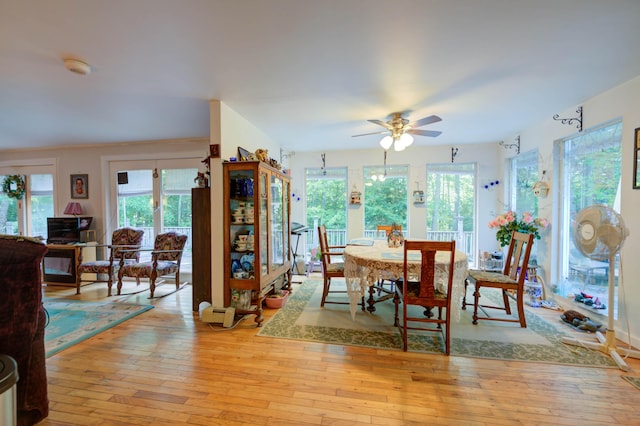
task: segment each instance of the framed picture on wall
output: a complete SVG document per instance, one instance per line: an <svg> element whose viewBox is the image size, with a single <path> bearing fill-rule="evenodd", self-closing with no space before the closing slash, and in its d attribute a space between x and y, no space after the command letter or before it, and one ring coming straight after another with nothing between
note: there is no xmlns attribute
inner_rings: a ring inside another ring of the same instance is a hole
<svg viewBox="0 0 640 426"><path fill-rule="evenodd" d="M72 199L88 199L88 174L71 174L70 177L70 190Z"/></svg>

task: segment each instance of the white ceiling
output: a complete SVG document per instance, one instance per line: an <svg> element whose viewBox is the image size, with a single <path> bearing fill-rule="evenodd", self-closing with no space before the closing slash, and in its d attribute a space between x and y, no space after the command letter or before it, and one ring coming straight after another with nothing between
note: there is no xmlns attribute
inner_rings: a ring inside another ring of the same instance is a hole
<svg viewBox="0 0 640 426"><path fill-rule="evenodd" d="M380 136L350 137L383 129L365 120L384 119L393 111L407 111L411 120L437 113L443 120L424 128L444 132L438 138L416 137L417 145L453 145L511 140L522 130L575 107L595 95L640 75L640 0L143 0L0 0L0 149L209 136L209 99L221 100L288 150L292 151L375 148ZM67 55L82 58L95 68L90 76L81 76L66 71L61 60Z"/></svg>

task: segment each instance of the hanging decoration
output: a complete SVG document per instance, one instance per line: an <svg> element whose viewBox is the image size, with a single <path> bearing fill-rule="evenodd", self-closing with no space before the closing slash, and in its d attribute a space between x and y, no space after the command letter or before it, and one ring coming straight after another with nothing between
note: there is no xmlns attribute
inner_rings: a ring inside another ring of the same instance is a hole
<svg viewBox="0 0 640 426"><path fill-rule="evenodd" d="M458 153L458 148L451 147L451 162L454 163L454 160Z"/></svg>
<svg viewBox="0 0 640 426"><path fill-rule="evenodd" d="M483 185L483 188L486 190L492 190L500 183L499 180L493 180L495 181L491 181L488 183Z"/></svg>
<svg viewBox="0 0 640 426"><path fill-rule="evenodd" d="M545 182L545 178L546 170L543 170L542 177L542 179L534 184L532 188L533 192L535 196L540 198L544 198L548 195L549 189L549 185Z"/></svg>
<svg viewBox="0 0 640 426"><path fill-rule="evenodd" d="M321 155L322 162L322 166L321 168L323 176L326 175L326 155L327 154L323 153Z"/></svg>
<svg viewBox="0 0 640 426"><path fill-rule="evenodd" d="M560 121L562 124L571 125L575 122L577 122L576 128L578 129L578 132L582 132L583 126L583 107L581 106L575 111L578 115L578 117L566 118L560 118L558 114L553 115L553 120Z"/></svg>
<svg viewBox="0 0 640 426"><path fill-rule="evenodd" d="M23 198L25 190L25 181L21 175L10 175L6 176L3 182L3 191L8 197L13 198L20 200Z"/></svg>
<svg viewBox="0 0 640 426"><path fill-rule="evenodd" d="M424 191L420 190L419 185L419 181L416 181L417 188L413 193L413 200L414 204L424 204L425 202L425 196Z"/></svg>
<svg viewBox="0 0 640 426"><path fill-rule="evenodd" d="M361 192L357 189L356 185L353 185L353 189L351 193L350 200L350 204L355 205L360 205L361 203Z"/></svg>

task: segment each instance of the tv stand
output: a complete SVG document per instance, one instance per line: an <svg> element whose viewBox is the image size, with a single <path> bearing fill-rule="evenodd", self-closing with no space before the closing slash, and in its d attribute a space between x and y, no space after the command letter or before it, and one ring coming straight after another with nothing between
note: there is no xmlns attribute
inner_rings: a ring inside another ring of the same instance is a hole
<svg viewBox="0 0 640 426"><path fill-rule="evenodd" d="M63 286L76 287L76 294L80 294L81 279L77 275L77 266L84 261L92 261L96 260L96 253L95 242L87 243L63 244L47 244L48 251L45 255L43 259L42 269L43 273L43 283L50 285L58 285Z"/></svg>

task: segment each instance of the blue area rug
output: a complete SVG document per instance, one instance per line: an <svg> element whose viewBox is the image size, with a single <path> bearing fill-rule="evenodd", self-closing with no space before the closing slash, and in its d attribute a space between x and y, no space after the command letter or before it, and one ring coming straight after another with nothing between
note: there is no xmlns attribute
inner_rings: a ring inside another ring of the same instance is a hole
<svg viewBox="0 0 640 426"><path fill-rule="evenodd" d="M142 305L106 302L87 302L74 300L54 299L44 299L44 305L49 317L47 326L45 330L45 344L46 356L49 357L71 346L89 338L129 319L153 308L151 305Z"/></svg>

